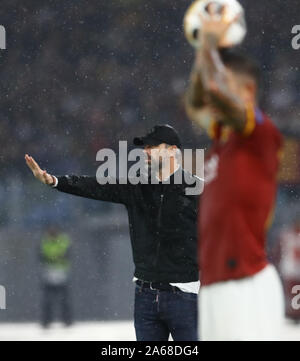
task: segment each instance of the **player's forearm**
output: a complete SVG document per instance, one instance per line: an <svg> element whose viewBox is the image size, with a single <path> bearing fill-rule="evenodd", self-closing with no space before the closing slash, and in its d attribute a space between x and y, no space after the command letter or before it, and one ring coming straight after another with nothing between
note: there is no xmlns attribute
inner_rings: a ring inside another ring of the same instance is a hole
<svg viewBox="0 0 300 361"><path fill-rule="evenodd" d="M207 104L208 97L212 83L217 83L219 87L224 87L222 83L224 82L224 67L219 56L217 48L217 39L212 35L208 34L205 38L202 48L196 52L195 60L191 75L188 89L186 93L186 102L189 107L200 108Z"/></svg>
<svg viewBox="0 0 300 361"><path fill-rule="evenodd" d="M209 81L213 74L216 73L214 66L214 64L210 59L210 54L207 52L208 48L202 48L196 51L194 63L190 78L190 81L186 96L186 100L189 106L196 108L200 108L207 105L208 97L209 85Z"/></svg>
<svg viewBox="0 0 300 361"><path fill-rule="evenodd" d="M203 42L201 51L199 53L199 57L198 64L197 68L202 80L203 85L206 92L210 92L212 87L217 87L225 92L226 88L226 78L225 67L220 57L218 49L218 40L216 36L208 33L203 36Z"/></svg>
<svg viewBox="0 0 300 361"><path fill-rule="evenodd" d="M202 66L200 70L201 75L206 92L209 94L210 102L214 107L216 107L222 116L223 122L231 126L238 131L243 131L246 117L246 112L244 104L237 96L232 93L229 85L225 66L221 59L217 45L219 40L212 34L206 34L203 39L203 48L201 52L201 58Z"/></svg>
<svg viewBox="0 0 300 361"><path fill-rule="evenodd" d="M200 108L204 106L205 104L205 90L203 84L202 79L198 71L194 68L191 74L189 86L186 93L186 100L187 106L195 108Z"/></svg>

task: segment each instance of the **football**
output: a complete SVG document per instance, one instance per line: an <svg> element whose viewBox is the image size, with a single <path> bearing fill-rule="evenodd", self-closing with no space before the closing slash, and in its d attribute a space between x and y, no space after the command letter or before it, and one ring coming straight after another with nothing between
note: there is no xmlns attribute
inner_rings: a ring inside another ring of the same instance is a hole
<svg viewBox="0 0 300 361"><path fill-rule="evenodd" d="M244 10L241 4L236 0L198 0L192 3L186 12L184 19L184 30L186 38L193 47L197 48L201 47L200 34L202 25L200 15L208 16L221 14L221 12L224 6L228 6L228 11L227 16L231 19L237 18L231 25L220 41L219 47L232 47L241 43L246 35L247 30L246 26Z"/></svg>

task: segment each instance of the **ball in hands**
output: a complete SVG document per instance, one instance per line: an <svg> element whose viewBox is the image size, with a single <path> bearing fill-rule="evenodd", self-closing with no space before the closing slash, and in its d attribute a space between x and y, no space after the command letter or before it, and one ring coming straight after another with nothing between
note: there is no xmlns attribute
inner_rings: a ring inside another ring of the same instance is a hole
<svg viewBox="0 0 300 361"><path fill-rule="evenodd" d="M186 13L184 19L184 30L186 38L193 47L200 48L201 46L200 36L202 27L200 14L207 17L214 15L221 15L223 7L226 6L227 10L226 16L228 21L235 19L233 23L229 27L227 31L220 40L219 47L232 47L241 43L246 35L247 30L246 26L244 10L241 4L236 0L197 0L191 4Z"/></svg>

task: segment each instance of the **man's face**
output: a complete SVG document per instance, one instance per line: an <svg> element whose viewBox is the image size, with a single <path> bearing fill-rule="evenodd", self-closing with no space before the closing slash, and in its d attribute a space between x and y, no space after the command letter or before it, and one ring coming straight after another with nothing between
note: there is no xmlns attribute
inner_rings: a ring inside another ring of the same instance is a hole
<svg viewBox="0 0 300 361"><path fill-rule="evenodd" d="M175 146L171 146L164 143L161 144L157 146L145 146L144 151L147 157L146 158L146 163L151 169L155 169L157 171L161 170L163 166L168 165L170 164L170 160L175 156L177 147Z"/></svg>

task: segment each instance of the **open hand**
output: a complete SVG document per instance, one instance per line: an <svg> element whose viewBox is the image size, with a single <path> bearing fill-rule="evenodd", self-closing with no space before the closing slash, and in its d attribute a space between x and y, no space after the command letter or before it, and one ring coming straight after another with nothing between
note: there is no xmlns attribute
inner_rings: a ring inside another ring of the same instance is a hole
<svg viewBox="0 0 300 361"><path fill-rule="evenodd" d="M25 156L26 163L31 170L34 176L43 183L49 185L53 184L54 179L53 178L51 175L46 172L46 170L42 170L39 166L37 162L32 157L27 154Z"/></svg>

